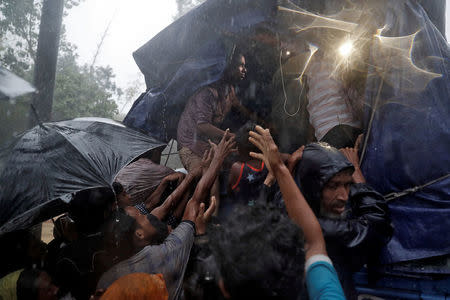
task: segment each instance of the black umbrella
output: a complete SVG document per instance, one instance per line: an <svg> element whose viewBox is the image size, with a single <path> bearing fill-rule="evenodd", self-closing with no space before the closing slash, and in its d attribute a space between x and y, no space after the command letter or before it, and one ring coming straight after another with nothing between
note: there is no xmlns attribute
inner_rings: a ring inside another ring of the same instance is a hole
<svg viewBox="0 0 450 300"><path fill-rule="evenodd" d="M0 66L0 100L7 100L29 93L34 92L35 88L28 82Z"/></svg>
<svg viewBox="0 0 450 300"><path fill-rule="evenodd" d="M134 159L147 151L166 146L160 142L124 126L105 122L101 120L71 120L67 121L41 124L24 133L3 153L5 163L0 178L0 235L18 229L23 229L65 211L68 202L72 199L71 194L81 190L98 187L110 187L118 171Z"/></svg>

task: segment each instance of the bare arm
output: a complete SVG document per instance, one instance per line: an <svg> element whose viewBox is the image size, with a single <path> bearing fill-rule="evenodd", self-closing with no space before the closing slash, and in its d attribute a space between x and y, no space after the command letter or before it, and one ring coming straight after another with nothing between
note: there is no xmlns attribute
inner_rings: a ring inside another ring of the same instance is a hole
<svg viewBox="0 0 450 300"><path fill-rule="evenodd" d="M320 224L295 183L288 169L282 161L278 149L271 136L269 130L258 126L255 128L256 132L251 131L249 140L260 149L262 153L257 153L251 152L250 155L255 158L264 160L268 168L274 175L278 183L284 199L289 216L303 231L307 246L305 257L308 258L316 254L327 254Z"/></svg>
<svg viewBox="0 0 450 300"><path fill-rule="evenodd" d="M197 125L197 132L206 137L214 141L215 142L220 141L225 132L217 127L209 123L202 123Z"/></svg>
<svg viewBox="0 0 450 300"><path fill-rule="evenodd" d="M150 212L161 220L165 218L174 207L177 207L179 202L182 198L184 194L186 194L191 184L197 175L193 173L192 174L188 174L178 187L169 195L161 205L155 208Z"/></svg>
<svg viewBox="0 0 450 300"><path fill-rule="evenodd" d="M163 179L156 189L144 202L145 206L148 211L150 211L156 207L159 203L162 195L164 191L167 187L168 185L168 181L166 181Z"/></svg>
<svg viewBox="0 0 450 300"><path fill-rule="evenodd" d="M195 190L192 198L196 201L201 202L208 195L211 188L216 178L224 160L230 152L235 151L235 145L234 138L227 129L220 142L214 149L214 156L209 167L200 180Z"/></svg>

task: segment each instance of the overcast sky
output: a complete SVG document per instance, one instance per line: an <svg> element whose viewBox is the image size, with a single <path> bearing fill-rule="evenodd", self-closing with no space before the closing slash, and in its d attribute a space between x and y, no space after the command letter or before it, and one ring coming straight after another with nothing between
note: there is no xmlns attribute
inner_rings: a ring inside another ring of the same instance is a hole
<svg viewBox="0 0 450 300"><path fill-rule="evenodd" d="M91 63L103 35L110 22L111 24L96 61L96 65L109 65L113 68L116 75L116 82L120 87L125 88L132 82L142 76L133 58L132 53L173 21L173 17L176 13L176 4L174 0L85 0L78 6L71 9L68 15L64 20L66 27L67 40L78 47L79 63Z"/></svg>
<svg viewBox="0 0 450 300"><path fill-rule="evenodd" d="M78 6L71 9L68 15L64 20L67 32L67 39L78 47L79 63L91 63L101 38L107 27L111 23L108 32L96 61L96 65L110 65L116 75L116 83L124 89L132 82L143 77L132 57L132 53L173 21L173 17L176 13L176 5L175 0L85 0ZM446 0L446 32L448 41L450 34L450 0ZM141 91L145 90L144 84Z"/></svg>

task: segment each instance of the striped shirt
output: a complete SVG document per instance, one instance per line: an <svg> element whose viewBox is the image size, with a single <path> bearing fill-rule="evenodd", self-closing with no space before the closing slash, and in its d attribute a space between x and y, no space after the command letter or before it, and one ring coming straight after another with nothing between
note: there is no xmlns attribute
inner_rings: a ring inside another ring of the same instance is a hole
<svg viewBox="0 0 450 300"><path fill-rule="evenodd" d="M343 124L360 128L359 122L353 118L350 107L347 105L343 91L342 83L332 77L333 67L333 63L322 60L320 61L312 61L307 72L309 89L308 94L309 101L307 107L310 117L310 122L314 129L317 140L320 141L326 134L329 130L338 125Z"/></svg>

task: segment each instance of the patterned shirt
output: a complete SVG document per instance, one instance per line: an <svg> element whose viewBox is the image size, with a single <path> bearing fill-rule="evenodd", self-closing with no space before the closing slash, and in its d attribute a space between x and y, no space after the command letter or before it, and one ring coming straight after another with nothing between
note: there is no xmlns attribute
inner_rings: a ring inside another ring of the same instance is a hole
<svg viewBox="0 0 450 300"><path fill-rule="evenodd" d="M143 248L142 250L131 257L115 265L102 275L97 285L97 289L105 289L110 286L113 282L123 276L128 274L140 272L152 274L162 273L166 284L169 295L169 299L179 299L182 291L182 284L192 245L194 241L194 227L192 222L187 221L183 221L171 233L161 245L150 245Z"/></svg>
<svg viewBox="0 0 450 300"><path fill-rule="evenodd" d="M180 118L177 131L177 141L181 147L186 147L202 158L203 154L210 146L206 138L201 136L197 131L197 125L204 123L208 123L218 127L220 127L225 118L226 114L230 111L233 97L236 97L233 86L225 84L222 85L218 84L200 88L188 101Z"/></svg>

